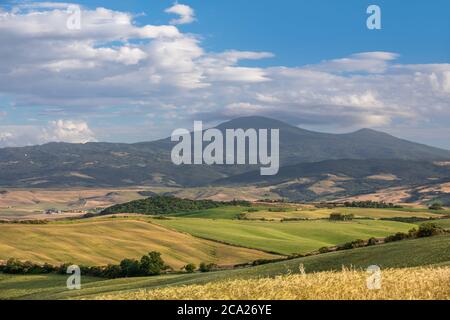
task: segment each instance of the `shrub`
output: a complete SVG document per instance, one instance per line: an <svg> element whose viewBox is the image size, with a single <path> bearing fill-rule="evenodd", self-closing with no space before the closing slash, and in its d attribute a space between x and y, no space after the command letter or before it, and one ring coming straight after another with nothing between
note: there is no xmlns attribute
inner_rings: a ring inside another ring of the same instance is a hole
<svg viewBox="0 0 450 320"><path fill-rule="evenodd" d="M212 263L208 264L202 262L199 267L200 272L208 272L216 270L218 266L217 265Z"/></svg>
<svg viewBox="0 0 450 320"><path fill-rule="evenodd" d="M330 249L327 247L323 247L319 249L319 253L323 254L326 253L330 252Z"/></svg>
<svg viewBox="0 0 450 320"><path fill-rule="evenodd" d="M113 265L109 264L111 265L107 265L103 271L103 277L111 279L120 278L122 275L122 270L120 266L121 265Z"/></svg>
<svg viewBox="0 0 450 320"><path fill-rule="evenodd" d="M347 215L339 213L331 213L329 217L329 220L334 221L348 221L353 220L354 216L353 214L347 214Z"/></svg>
<svg viewBox="0 0 450 320"><path fill-rule="evenodd" d="M443 208L442 203L438 202L433 203L431 206L429 206L430 211L431 210L443 210Z"/></svg>
<svg viewBox="0 0 450 320"><path fill-rule="evenodd" d="M397 233L389 236L385 238L385 242L387 243L390 242L400 241L409 238L409 235L405 233L401 232L399 232Z"/></svg>
<svg viewBox="0 0 450 320"><path fill-rule="evenodd" d="M246 213L241 213L237 215L236 218L236 219L241 220L248 220L248 218Z"/></svg>
<svg viewBox="0 0 450 320"><path fill-rule="evenodd" d="M190 263L183 267L183 269L188 273L193 273L195 271L196 267L196 265L192 263Z"/></svg>
<svg viewBox="0 0 450 320"><path fill-rule="evenodd" d="M371 246L376 245L378 244L378 240L377 239L372 237L372 238L369 239L367 245L367 246Z"/></svg>
<svg viewBox="0 0 450 320"><path fill-rule="evenodd" d="M435 236L436 235L441 234L445 231L440 227L438 226L434 223L424 223L419 226L419 230L417 232L417 237L419 238Z"/></svg>
<svg viewBox="0 0 450 320"><path fill-rule="evenodd" d="M364 240L359 239L354 241L346 243L343 245L338 247L339 250L347 250L356 248L363 247L367 244L366 243Z"/></svg>
<svg viewBox="0 0 450 320"><path fill-rule="evenodd" d="M269 208L268 211L271 212L288 212L289 210L289 208L281 207L276 207L272 208Z"/></svg>
<svg viewBox="0 0 450 320"><path fill-rule="evenodd" d="M368 200L370 201L361 201L345 202L344 205L345 207L349 207L368 208L402 208L402 206L396 205L392 203L378 202Z"/></svg>

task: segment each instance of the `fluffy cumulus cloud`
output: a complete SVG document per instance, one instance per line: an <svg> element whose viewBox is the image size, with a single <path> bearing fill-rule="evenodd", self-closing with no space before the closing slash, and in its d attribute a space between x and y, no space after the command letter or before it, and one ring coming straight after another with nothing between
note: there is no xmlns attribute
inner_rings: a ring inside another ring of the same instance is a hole
<svg viewBox="0 0 450 320"><path fill-rule="evenodd" d="M61 141L75 143L84 143L96 141L94 133L91 130L86 122L82 121L61 120L51 121L49 128L44 129L44 135L46 136L46 140L53 141Z"/></svg>
<svg viewBox="0 0 450 320"><path fill-rule="evenodd" d="M177 26L195 21L194 10L188 6L176 3L165 12L179 16L166 25L138 25L133 15L104 8L79 8L80 28L68 28L68 19L77 18L71 4L35 3L0 11L0 94L13 97L15 106L51 107L72 112L74 119L83 117L88 112L109 116L109 108L120 106L141 112L143 120L150 113L173 121L199 119L215 121L243 115L262 115L288 119L301 126L331 128L387 127L392 124L415 124L450 118L450 64L417 64L409 65L397 63L398 54L390 52L364 52L304 66L292 67L245 67L240 63L244 60L271 59L273 53L231 50L223 52L209 52L203 47L200 36L181 32ZM16 127L0 126L0 145L55 141L85 142L96 139L85 122L61 121L51 122L46 128L26 127L19 131ZM25 136L19 132L33 132Z"/></svg>
<svg viewBox="0 0 450 320"><path fill-rule="evenodd" d="M84 143L97 141L94 133L85 121L75 120L61 120L50 121L47 125L0 125L0 147L13 147L19 145L30 145L41 144L49 142L59 142Z"/></svg>

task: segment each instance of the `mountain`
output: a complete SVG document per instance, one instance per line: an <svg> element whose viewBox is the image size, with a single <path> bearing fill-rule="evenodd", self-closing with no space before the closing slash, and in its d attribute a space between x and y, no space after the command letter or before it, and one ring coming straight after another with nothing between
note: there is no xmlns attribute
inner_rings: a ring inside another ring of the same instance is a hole
<svg viewBox="0 0 450 320"><path fill-rule="evenodd" d="M244 117L229 121L217 127L222 130L230 128L241 128L245 129L252 128L260 129L265 128L280 128L280 144L281 162L282 166L304 162L315 162L336 159L397 159L418 161L425 160L429 161L433 160L450 158L450 151L424 145L397 138L385 133L369 129L363 129L352 133L344 134L332 134L315 132L302 129L277 120L261 117Z"/></svg>
<svg viewBox="0 0 450 320"><path fill-rule="evenodd" d="M0 185L14 187L54 187L85 186L89 187L151 185L167 185L192 186L207 185L216 181L256 170L260 166L208 166L204 165L176 166L172 164L170 156L171 149L175 144L169 138L156 141L131 144L115 143L89 143L85 144L51 143L43 145L17 148L0 148ZM308 131L277 120L261 117L243 117L220 124L217 128L222 131L233 128L280 129L280 160L281 166L297 165L303 163L319 162L329 160L350 159L357 160L392 159L414 161L444 161L450 159L450 151L440 149L399 139L384 133L366 129L347 134L331 134Z"/></svg>
<svg viewBox="0 0 450 320"><path fill-rule="evenodd" d="M259 171L253 171L219 180L214 183L221 186L246 185L250 184L263 187L270 186L272 192L291 200L306 201L318 201L339 199L358 195L375 193L383 189L385 193L393 193L392 188L398 188L403 189L403 193L397 190L406 202L422 199L438 199L444 203L448 203L448 194L445 190L450 181L450 163L438 163L422 161L377 159L373 160L360 160L344 159L342 160L329 160L320 162L306 163L282 167L277 176L261 176Z"/></svg>

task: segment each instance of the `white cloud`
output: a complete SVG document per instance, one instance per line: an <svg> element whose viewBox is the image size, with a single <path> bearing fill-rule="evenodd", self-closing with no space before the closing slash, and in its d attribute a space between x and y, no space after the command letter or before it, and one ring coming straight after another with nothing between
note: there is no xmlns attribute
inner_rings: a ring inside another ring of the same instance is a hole
<svg viewBox="0 0 450 320"><path fill-rule="evenodd" d="M327 61L323 61L323 62L310 68L316 70L320 70L330 72L358 72L381 73L385 72L388 66L388 62L394 60L398 57L398 54L387 52L367 52L363 53L359 53L351 55L349 57Z"/></svg>
<svg viewBox="0 0 450 320"><path fill-rule="evenodd" d="M95 135L89 127L87 123L83 121L61 120L51 121L49 128L44 129L44 139L48 141L66 142L75 143L83 143L92 142L96 141Z"/></svg>
<svg viewBox="0 0 450 320"><path fill-rule="evenodd" d="M187 24L191 23L195 21L195 13L193 9L187 5L181 4L176 3L171 7L165 10L166 13L174 14L179 15L179 19L173 19L169 22L175 25Z"/></svg>
<svg viewBox="0 0 450 320"><path fill-rule="evenodd" d="M0 143L5 142L9 140L13 137L13 134L10 132L0 132Z"/></svg>
<svg viewBox="0 0 450 320"><path fill-rule="evenodd" d="M57 121L52 121L47 125L43 126L35 125L16 125L0 126L0 147L6 147L21 146L41 144L52 142L84 143L97 141L94 132L91 130L86 122L78 120L55 120Z"/></svg>
<svg viewBox="0 0 450 320"><path fill-rule="evenodd" d="M294 67L245 67L240 64L242 60L259 60L273 57L273 53L231 50L220 52L210 52L203 47L200 36L182 33L175 25L150 25L138 26L131 14L102 8L92 9L81 8L81 30L70 30L66 28L67 13L64 5L39 4L34 5L0 13L0 94L14 98L14 105L34 106L38 109L47 108L50 119L80 119L79 113L113 117L108 107L122 106L126 110L135 109L143 115L154 114L182 122L203 117L213 120L252 114L271 116L293 121L303 126L351 130L364 126L379 127L409 123L430 125L434 121L450 121L450 64L400 64L396 62L399 54L388 52L373 52L357 53L311 65ZM20 129L2 126L4 144L24 144L55 139L65 139L69 141L88 141L95 138L90 129L73 123L57 121L45 129L46 136L42 137L43 128L21 127L30 134L22 134ZM169 12L194 19L193 10L191 15L174 9ZM51 108L74 115L55 115ZM153 138L143 129L141 140ZM124 122L120 136L129 124ZM139 136L134 128L133 137Z"/></svg>

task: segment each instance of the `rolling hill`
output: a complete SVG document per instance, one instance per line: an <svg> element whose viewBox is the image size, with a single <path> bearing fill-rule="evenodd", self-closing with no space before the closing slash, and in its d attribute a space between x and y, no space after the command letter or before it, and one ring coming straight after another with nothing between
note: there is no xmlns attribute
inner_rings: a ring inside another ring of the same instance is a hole
<svg viewBox="0 0 450 320"><path fill-rule="evenodd" d="M125 258L139 258L151 251L159 251L167 264L177 270L189 263L198 264L202 262L213 263L220 265L231 265L250 262L259 259L273 259L281 257L256 250L243 248L197 238L185 233L177 232L145 221L133 220L105 219L107 220L67 223L58 223L42 225L0 224L0 260L15 258L42 263L60 264L69 262L84 265L97 265L116 264Z"/></svg>
<svg viewBox="0 0 450 320"><path fill-rule="evenodd" d="M433 162L392 159L362 160L345 159L341 160L332 160L310 163L302 163L281 168L278 174L274 176L261 176L258 170L237 175L216 181L214 185L245 185L252 184L260 186L271 186L271 191L291 200L304 201L313 201L330 200L364 194L369 194L380 190L398 187L402 187L406 189L411 189L405 197L404 202L412 202L428 196L428 200L435 198L446 204L448 203L448 193L440 189L442 185L450 182L450 166ZM427 188L430 192L417 192Z"/></svg>
<svg viewBox="0 0 450 320"><path fill-rule="evenodd" d="M132 144L114 143L88 143L84 144L52 143L39 146L0 149L0 186L11 187L69 187L80 186L89 187L134 186L138 185L195 186L207 185L223 179L255 170L255 166L208 166L204 165L188 166L174 166L170 159L170 153L174 144L168 139ZM256 128L280 128L280 161L282 166L297 165L303 163L348 159L358 160L381 159L392 159L415 162L416 168L421 162L442 161L450 159L450 151L435 148L399 139L384 133L366 129L347 134L328 134L309 131L272 119L261 117L245 117L226 122L216 127L222 131L231 128ZM239 179L246 177L241 175ZM358 170L357 166L352 169Z"/></svg>
<svg viewBox="0 0 450 320"><path fill-rule="evenodd" d="M365 269L370 265L376 264L383 268L406 268L431 265L438 266L450 266L450 258L449 235L395 242L386 244L301 258L248 268L235 270L206 273L182 274L141 278L128 278L109 280L96 278L84 277L81 290L71 291L66 290L66 283L67 277L63 275L31 275L21 276L0 274L0 299L87 299L104 295L115 295L122 296L140 290L148 290L173 286L200 284L233 279L249 279L299 273L299 267L302 263L307 274L308 273L335 270L341 270L343 266Z"/></svg>

